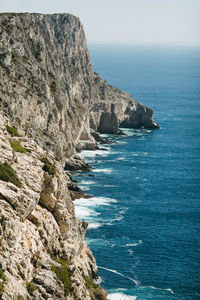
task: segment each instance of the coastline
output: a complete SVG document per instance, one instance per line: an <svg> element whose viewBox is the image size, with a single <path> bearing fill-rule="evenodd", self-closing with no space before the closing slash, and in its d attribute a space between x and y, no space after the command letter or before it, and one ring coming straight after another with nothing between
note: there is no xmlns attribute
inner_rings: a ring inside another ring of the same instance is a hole
<svg viewBox="0 0 200 300"><path fill-rule="evenodd" d="M112 175L113 170L108 167L107 169L101 167L96 160L101 159L103 160L113 153L118 154L115 150L115 145L119 144L123 145L127 145L126 139L133 136L140 138L142 130L125 130L128 134L122 137L112 136L108 136L115 139L114 140L111 146L107 146L107 149L90 151L85 150L80 153L81 158L86 160L87 163L92 165L92 169L83 176L82 172L80 173L74 174L73 178L75 178L77 185L86 193L90 193L90 188L95 186L101 188L98 183L96 176L101 177ZM118 205L118 199L114 197L115 198L105 197L105 190L102 196L93 195L88 199L82 198L74 200L76 215L80 218L87 221L89 224L87 231L91 230L94 232L101 229L104 226L108 227L123 221L124 219L123 211L118 211L118 217L111 220L106 220L102 215L107 210L114 209L115 205ZM126 273L122 273L118 270L104 264L99 266L97 261L98 270L103 270L108 273L112 273L115 276L123 279L132 282L134 288L130 291L120 286L118 288L110 289L106 289L108 293L108 299L130 300L137 299L137 296L133 293L144 293L160 294L173 296L173 291L168 288L159 288L152 286L143 286L138 280L133 277L132 278L126 275ZM127 242L119 247L124 247L129 249L129 254L132 256L134 247L140 247L143 243L142 239L137 241ZM96 238L96 242L86 236L86 241L91 249L96 248L95 243L99 244L99 247L102 248L102 241L98 240L98 235ZM107 185L105 181L104 188L112 189L114 186ZM122 158L118 152L119 161L122 161L123 157ZM105 249L108 242L109 240L105 243ZM94 175L91 177L87 175ZM150 134L151 130L147 133ZM104 134L103 137L107 137Z"/></svg>

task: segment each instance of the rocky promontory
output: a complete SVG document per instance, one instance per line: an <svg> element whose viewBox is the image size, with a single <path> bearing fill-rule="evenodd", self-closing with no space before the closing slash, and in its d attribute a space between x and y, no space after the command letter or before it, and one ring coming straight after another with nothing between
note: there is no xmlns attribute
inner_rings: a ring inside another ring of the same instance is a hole
<svg viewBox="0 0 200 300"><path fill-rule="evenodd" d="M97 149L97 141L104 141L98 133L119 133L119 126L131 128L160 128L153 118L153 110L137 102L128 94L109 85L97 73L93 72L83 28L78 18L68 14L56 14L52 15L4 13L0 15L0 297L4 300L46 299L50 300L57 299L79 300L86 299L106 299L106 292L94 281L97 277L97 268L95 260L84 239L87 223L76 218L72 199L82 193L72 181L68 171L78 168L83 170L90 167L76 155L83 149Z"/></svg>

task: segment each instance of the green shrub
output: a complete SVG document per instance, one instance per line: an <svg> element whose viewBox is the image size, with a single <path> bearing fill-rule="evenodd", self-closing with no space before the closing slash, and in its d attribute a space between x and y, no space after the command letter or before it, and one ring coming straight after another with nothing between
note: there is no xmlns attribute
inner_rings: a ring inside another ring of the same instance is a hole
<svg viewBox="0 0 200 300"><path fill-rule="evenodd" d="M56 92L57 88L56 82L54 81L53 81L50 86L51 93L52 92Z"/></svg>
<svg viewBox="0 0 200 300"><path fill-rule="evenodd" d="M13 138L14 136L19 137L20 136L19 133L18 133L16 128L12 127L7 125L6 128L7 130L11 135Z"/></svg>
<svg viewBox="0 0 200 300"><path fill-rule="evenodd" d="M22 184L13 168L6 162L2 163L0 163L0 180L7 181L5 182L10 182L17 186L17 187L21 187Z"/></svg>
<svg viewBox="0 0 200 300"><path fill-rule="evenodd" d="M91 300L96 300L93 294L91 293L89 293Z"/></svg>
<svg viewBox="0 0 200 300"><path fill-rule="evenodd" d="M5 282L6 281L6 277L1 267L0 268L0 279L1 279Z"/></svg>
<svg viewBox="0 0 200 300"><path fill-rule="evenodd" d="M30 295L33 295L34 291L37 290L37 286L35 285L31 282L26 282L26 286L27 290Z"/></svg>
<svg viewBox="0 0 200 300"><path fill-rule="evenodd" d="M4 293L5 289L4 286L4 282L0 282L0 296Z"/></svg>
<svg viewBox="0 0 200 300"><path fill-rule="evenodd" d="M58 262L60 265L60 267L55 266L57 265L52 264L51 270L56 273L58 279L63 283L64 287L64 289L65 295L69 295L71 292L73 288L72 289L72 284L70 279L71 275L66 264L66 261L65 261L61 259L57 259L56 262Z"/></svg>
<svg viewBox="0 0 200 300"><path fill-rule="evenodd" d="M98 284L94 283L93 280L88 277L84 275L83 274L84 281L85 279L86 287L89 289L95 288L99 287Z"/></svg>
<svg viewBox="0 0 200 300"><path fill-rule="evenodd" d="M42 163L43 161L44 165L42 168L46 173L47 171L50 175L54 175L55 173L55 168L53 164L46 158L42 158L41 161Z"/></svg>
<svg viewBox="0 0 200 300"><path fill-rule="evenodd" d="M2 269L1 268L0 266L0 280L1 278L2 282L0 282L0 296L3 294L4 290L4 286L6 279L6 277Z"/></svg>
<svg viewBox="0 0 200 300"><path fill-rule="evenodd" d="M16 142L10 141L10 144L14 151L22 153L31 152L30 150L25 148L21 146L19 142Z"/></svg>

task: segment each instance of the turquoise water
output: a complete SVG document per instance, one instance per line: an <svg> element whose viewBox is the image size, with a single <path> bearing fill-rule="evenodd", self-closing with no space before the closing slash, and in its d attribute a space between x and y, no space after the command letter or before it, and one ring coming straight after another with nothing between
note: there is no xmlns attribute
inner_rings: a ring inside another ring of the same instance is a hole
<svg viewBox="0 0 200 300"><path fill-rule="evenodd" d="M200 299L200 241L199 237L200 219L200 125L200 49L194 48L173 47L109 46L100 46L89 45L90 53L93 63L93 69L106 79L108 83L127 91L138 100L154 109L154 117L162 129L153 131L143 130L124 130L128 134L122 137L108 136L117 142L102 148L106 149L81 153L95 169L83 177L76 176L80 186L95 198L75 201L77 214L90 223L86 238L96 258L102 286L110 293L110 299L177 299Z"/></svg>

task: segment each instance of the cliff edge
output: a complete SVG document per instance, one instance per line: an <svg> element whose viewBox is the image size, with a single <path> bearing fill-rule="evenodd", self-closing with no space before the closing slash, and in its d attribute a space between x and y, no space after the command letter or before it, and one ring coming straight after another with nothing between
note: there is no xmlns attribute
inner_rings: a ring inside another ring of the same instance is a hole
<svg viewBox="0 0 200 300"><path fill-rule="evenodd" d="M100 139L99 133L117 133L120 126L132 128L144 127L152 129L160 127L152 120L153 110L137 102L129 95L107 84L98 74L93 72L83 29L79 19L69 14L53 14L55 15L0 13L0 298L4 300L53 299L83 300L96 299L103 300L107 298L107 293L94 281L97 277L97 268L95 260L84 239L87 223L76 218L72 201L73 195L69 188L73 186L70 175L63 171L64 163L69 160L77 162L76 153L83 149L95 149L97 145L96 140Z"/></svg>
<svg viewBox="0 0 200 300"><path fill-rule="evenodd" d="M74 156L76 149L80 150L95 143L94 139L91 134L92 130L102 133L117 133L119 126L134 128L144 127L149 129L158 128L156 122L152 120L153 110L137 102L129 95L107 84L97 73L93 72L83 28L78 18L68 14L43 15L39 14L11 14L0 14L0 64L1 68L0 97L0 107L9 117L13 125L24 130L30 136L43 148L54 151L59 158Z"/></svg>

